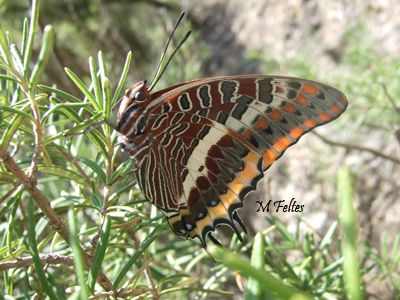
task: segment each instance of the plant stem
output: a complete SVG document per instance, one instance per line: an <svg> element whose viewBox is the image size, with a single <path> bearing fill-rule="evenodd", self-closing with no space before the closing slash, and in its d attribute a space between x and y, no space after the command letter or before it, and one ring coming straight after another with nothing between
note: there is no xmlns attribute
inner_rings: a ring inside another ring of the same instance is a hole
<svg viewBox="0 0 400 300"><path fill-rule="evenodd" d="M0 147L0 157L10 172L14 174L25 188L30 194L36 203L49 220L49 224L54 230L58 232L68 245L70 245L70 239L69 232L66 226L62 221L58 214L51 208L50 202L42 192L37 188L36 181L31 178L24 173L22 169L18 166L14 160L7 151ZM100 272L99 277L99 282L106 290L110 290L112 286L110 280L106 277L104 273ZM85 268L90 269L91 260L87 254L83 252L83 256L85 263Z"/></svg>
<svg viewBox="0 0 400 300"><path fill-rule="evenodd" d="M73 257L71 256L60 255L52 254L48 254L46 255L40 255L40 259L43 264L47 264L54 265L61 264L69 266L73 266ZM0 262L0 272L10 269L25 267L29 267L29 266L33 265L33 259L30 255L29 257L21 257L11 261L8 261Z"/></svg>

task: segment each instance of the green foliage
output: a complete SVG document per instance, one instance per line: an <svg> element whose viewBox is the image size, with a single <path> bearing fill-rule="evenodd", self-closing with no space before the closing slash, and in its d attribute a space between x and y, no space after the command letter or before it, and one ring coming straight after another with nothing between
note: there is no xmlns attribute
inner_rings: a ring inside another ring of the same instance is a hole
<svg viewBox="0 0 400 300"><path fill-rule="evenodd" d="M382 236L381 240L381 244L378 253L372 253L372 257L378 266L379 270L379 274L382 280L388 279L389 283L396 291L400 291L400 275L398 271L398 267L400 262L400 234L393 237L389 237L386 231Z"/></svg>
<svg viewBox="0 0 400 300"><path fill-rule="evenodd" d="M304 293L302 293L294 288L281 282L264 270L264 249L261 245L263 242L263 236L259 234L253 246L253 252L252 263L258 266L254 266L238 255L226 251L220 248L214 247L210 249L211 254L215 257L218 262L220 262L230 268L238 270L243 274L254 280L253 284L250 280L250 286L247 286L248 291L247 298L253 297L253 299L261 299L263 298L261 289L272 298L287 299L312 299ZM256 289L251 285L257 285ZM255 289L252 291L249 290L250 288ZM258 255L258 259L254 257Z"/></svg>
<svg viewBox="0 0 400 300"><path fill-rule="evenodd" d="M265 259L264 255L265 251L264 238L261 233L257 233L254 239L251 258L251 265L254 269L258 269L263 270L265 265ZM263 294L269 290L263 292L261 280L257 280L250 276L247 284L245 298L247 300L267 298L267 296Z"/></svg>
<svg viewBox="0 0 400 300"><path fill-rule="evenodd" d="M346 167L339 170L338 177L338 196L341 214L340 215L342 224L344 231L344 237L341 246L342 254L344 258L343 267L345 288L346 290L346 295L351 299L359 300L363 299L360 276L360 271L357 250L357 241L356 224L357 220L356 216L356 212L354 208L354 193L352 187L352 179L349 171Z"/></svg>
<svg viewBox="0 0 400 300"><path fill-rule="evenodd" d="M89 295L89 290L87 284L86 284L85 263L83 258L82 251L80 248L80 243L78 235L79 234L77 222L75 213L72 207L68 212L68 221L71 243L71 247L74 260L75 272L79 284L80 290L80 299L88 299Z"/></svg>
<svg viewBox="0 0 400 300"><path fill-rule="evenodd" d="M33 206L32 199L29 199L28 204L28 244L30 252L32 256L35 268L40 281L41 289L44 293L49 296L49 298L53 300L57 299L56 295L55 295L53 290L52 290L50 281L47 277L43 269L42 263L39 256L39 251L37 247L36 234L35 230L36 226L33 213L34 211Z"/></svg>

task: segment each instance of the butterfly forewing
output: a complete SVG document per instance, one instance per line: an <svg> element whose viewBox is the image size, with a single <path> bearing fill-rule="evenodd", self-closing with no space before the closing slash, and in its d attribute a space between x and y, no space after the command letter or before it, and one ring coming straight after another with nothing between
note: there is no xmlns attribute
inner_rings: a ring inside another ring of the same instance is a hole
<svg viewBox="0 0 400 300"><path fill-rule="evenodd" d="M206 78L192 81L153 94L146 105L136 123L142 118L143 128L140 135L133 135L124 140L131 156L135 158L138 166L136 175L141 188L148 199L165 213L172 228L177 234L192 238L198 237L205 246L206 239L219 223L228 224L238 233L234 220L243 225L235 211L242 206L243 198L251 191L255 189L265 170L305 133L318 126L334 120L346 109L347 100L341 92L324 84L296 78L255 75Z"/></svg>

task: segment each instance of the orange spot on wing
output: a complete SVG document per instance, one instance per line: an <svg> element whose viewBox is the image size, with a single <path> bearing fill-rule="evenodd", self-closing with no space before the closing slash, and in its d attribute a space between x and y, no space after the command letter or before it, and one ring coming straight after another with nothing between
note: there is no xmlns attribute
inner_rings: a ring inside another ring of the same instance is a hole
<svg viewBox="0 0 400 300"><path fill-rule="evenodd" d="M230 190L228 190L227 193L224 194L219 196L219 197L224 204L226 208L230 207L231 205L235 203L240 202L240 201L237 197L235 193L234 193Z"/></svg>
<svg viewBox="0 0 400 300"><path fill-rule="evenodd" d="M204 228L208 226L209 225L211 225L211 218L210 218L208 213L207 212L207 216L200 220L196 221L196 228L198 228L199 233L203 232Z"/></svg>
<svg viewBox="0 0 400 300"><path fill-rule="evenodd" d="M251 164L249 165L257 166L257 165L259 159L259 155L255 152L254 151L250 151L243 159L245 162Z"/></svg>
<svg viewBox="0 0 400 300"><path fill-rule="evenodd" d="M307 98L302 94L299 94L296 99L295 102L301 105L307 105L309 102Z"/></svg>
<svg viewBox="0 0 400 300"><path fill-rule="evenodd" d="M290 103L286 104L283 108L283 110L286 112L292 113L296 111L296 109L294 105Z"/></svg>
<svg viewBox="0 0 400 300"><path fill-rule="evenodd" d="M311 119L306 119L308 120L304 121L304 125L308 127L309 128L313 128L317 126L315 125L317 125L315 121Z"/></svg>
<svg viewBox="0 0 400 300"><path fill-rule="evenodd" d="M333 105L330 110L335 114L337 115L338 114L342 111L340 109L337 105Z"/></svg>
<svg viewBox="0 0 400 300"><path fill-rule="evenodd" d="M174 101L176 98L175 94L174 96L171 96L165 99L165 103L170 103L174 102Z"/></svg>
<svg viewBox="0 0 400 300"><path fill-rule="evenodd" d="M314 95L318 93L319 91L318 89L314 84L310 83L305 83L303 86L303 87L302 91L307 94L312 95Z"/></svg>
<svg viewBox="0 0 400 300"><path fill-rule="evenodd" d="M291 143L290 139L286 136L279 138L273 145L273 146L277 151L281 152L285 150L290 144Z"/></svg>
<svg viewBox="0 0 400 300"><path fill-rule="evenodd" d="M213 219L222 218L226 216L227 215L227 211L226 211L225 207L221 201L217 206L213 207L209 207L208 210L208 211L210 215Z"/></svg>
<svg viewBox="0 0 400 300"><path fill-rule="evenodd" d="M319 113L319 117L322 121L327 122L331 120L331 118L328 113L324 112L320 114Z"/></svg>
<svg viewBox="0 0 400 300"><path fill-rule="evenodd" d="M269 117L273 120L280 120L281 116L281 114L278 110L274 109L269 115Z"/></svg>
<svg viewBox="0 0 400 300"><path fill-rule="evenodd" d="M293 128L290 132L290 134L294 139L298 139L303 133L303 130L299 127L297 127Z"/></svg>
<svg viewBox="0 0 400 300"><path fill-rule="evenodd" d="M239 194L243 189L246 185L243 181L242 181L240 176L236 176L233 181L228 184L228 186L232 192L236 193L234 194Z"/></svg>
<svg viewBox="0 0 400 300"><path fill-rule="evenodd" d="M255 129L261 129L266 128L268 123L268 119L264 118L266 117L260 116L257 121L253 126Z"/></svg>
<svg viewBox="0 0 400 300"><path fill-rule="evenodd" d="M272 150L268 149L264 152L263 159L263 163L265 168L266 167L270 165L275 161L276 157L276 155Z"/></svg>
<svg viewBox="0 0 400 300"><path fill-rule="evenodd" d="M258 175L258 171L252 166L250 165L246 165L246 167L239 173L241 177L250 182Z"/></svg>

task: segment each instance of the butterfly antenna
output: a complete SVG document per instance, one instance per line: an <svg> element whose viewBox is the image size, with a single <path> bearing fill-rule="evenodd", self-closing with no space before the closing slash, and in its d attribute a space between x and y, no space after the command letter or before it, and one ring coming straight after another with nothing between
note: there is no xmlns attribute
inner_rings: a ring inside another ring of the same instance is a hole
<svg viewBox="0 0 400 300"><path fill-rule="evenodd" d="M151 86L153 86L154 81L157 77L160 71L166 52L174 34L176 30L183 18L185 14L185 12L182 12L177 21L174 27L172 32L169 37L162 53L160 58L159 63L157 67L154 75L151 81Z"/></svg>
<svg viewBox="0 0 400 300"><path fill-rule="evenodd" d="M166 70L170 62L174 56L181 47L186 41L189 36L190 36L191 32L192 31L188 31L185 36L181 41L174 51L173 52L162 70L153 84L150 86L149 91L151 91L154 86L155 86Z"/></svg>
<svg viewBox="0 0 400 300"><path fill-rule="evenodd" d="M167 50L170 43L175 32L182 20L186 12L182 12L175 25L171 34L170 35L168 40L161 55L158 66L157 65L156 71L151 81L149 91L151 91L159 80L165 71L169 63L173 57L179 49L184 43L190 35L192 31L188 31L170 57L167 62L163 69L161 70L165 56Z"/></svg>

